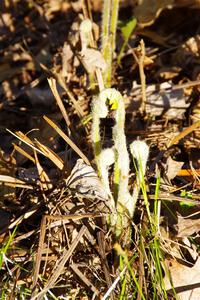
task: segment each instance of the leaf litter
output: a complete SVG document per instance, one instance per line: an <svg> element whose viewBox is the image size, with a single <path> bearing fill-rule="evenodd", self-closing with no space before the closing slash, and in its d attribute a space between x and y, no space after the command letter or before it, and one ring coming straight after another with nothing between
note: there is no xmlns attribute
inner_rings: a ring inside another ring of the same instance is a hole
<svg viewBox="0 0 200 300"><path fill-rule="evenodd" d="M107 202L109 197L96 172L93 158L90 120L85 126L82 121L90 115L92 98L101 84L101 71L107 67L100 51L99 24L101 20L101 1L1 1L0 40L0 111L1 136L0 143L0 167L1 201L0 209L1 221L0 232L2 265L0 272L0 295L6 299L19 299L22 294L25 299L55 298L60 299L100 299L108 295L113 299L129 299L134 293L135 288L126 267L117 265L114 242L123 243L115 240L105 221L112 212ZM159 232L162 243L163 268L162 274L169 299L174 299L174 289L177 299L199 299L199 202L199 107L199 9L199 1L126 1L120 3L119 18L122 24L131 24L128 32L117 32L117 46L113 64L112 86L117 87L124 96L126 103L126 131L128 140L145 139L150 146L149 171L146 177L151 212L155 198L156 177L161 176L158 200L160 204L159 219ZM145 273L150 264L148 256L149 245L146 215L142 194L133 221L134 232L131 247L125 250L131 262L132 271L139 280L146 299L154 299L149 274ZM92 16L93 38L90 47L82 51L79 28L81 21ZM145 49L142 65L145 77L142 85L146 98L141 111L142 98L140 76L137 60L140 56L141 37L144 41ZM111 133L113 117L111 112L108 118L102 122L104 145L112 146ZM139 246L140 228L146 238L143 254L131 261ZM162 299L163 293L158 289L157 299ZM135 174L131 174L130 185L135 181ZM125 282L119 281L120 275L124 274ZM97 73L98 83L94 78ZM113 186L113 178L109 179ZM138 300L142 297L139 293Z"/></svg>

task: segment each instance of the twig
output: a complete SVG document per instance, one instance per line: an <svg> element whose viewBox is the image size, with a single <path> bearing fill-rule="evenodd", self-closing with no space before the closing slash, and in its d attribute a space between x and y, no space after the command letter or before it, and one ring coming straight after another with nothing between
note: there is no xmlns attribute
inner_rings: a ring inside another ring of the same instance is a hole
<svg viewBox="0 0 200 300"><path fill-rule="evenodd" d="M127 267L124 267L124 269L122 271L117 277L114 281L110 288L109 288L101 300L105 300L109 297L112 292L116 287L121 277L123 276L127 269Z"/></svg>
<svg viewBox="0 0 200 300"><path fill-rule="evenodd" d="M48 281L45 287L36 295L32 297L31 296L31 300L37 299L38 300L42 299L43 295L46 294L47 291L53 287L61 273L67 261L68 260L80 241L83 236L87 230L86 226L84 225L83 225L80 230L78 234L74 240L69 248L70 249L65 250L63 254L57 263L57 267L52 271L52 275L50 279Z"/></svg>
<svg viewBox="0 0 200 300"><path fill-rule="evenodd" d="M12 143L13 146L15 151L19 152L20 154L24 156L28 159L31 160L35 165L35 159L23 149L14 143Z"/></svg>
<svg viewBox="0 0 200 300"><path fill-rule="evenodd" d="M77 264L73 263L70 266L71 268L76 274L85 284L85 285L93 291L96 296L100 295L99 294L99 292L96 288L92 283L93 282L89 281L87 277L78 269Z"/></svg>
<svg viewBox="0 0 200 300"><path fill-rule="evenodd" d="M35 269L33 277L32 289L33 291L31 297L34 297L36 293L36 286L39 274L40 265L42 256L42 252L44 245L45 236L46 230L46 224L47 216L43 216L40 227L40 236L39 241L38 250L37 254L36 259Z"/></svg>
<svg viewBox="0 0 200 300"><path fill-rule="evenodd" d="M88 159L83 153L65 133L51 120L46 116L43 116L43 117L48 124L57 131L60 136L64 139L75 152L83 159L86 164L90 165L90 163Z"/></svg>
<svg viewBox="0 0 200 300"><path fill-rule="evenodd" d="M141 113L143 114L145 113L146 97L146 77L144 72L144 68L145 52L145 47L144 42L142 39L140 42L140 55L138 60L139 68L140 77L141 83L142 101L140 109Z"/></svg>
<svg viewBox="0 0 200 300"><path fill-rule="evenodd" d="M198 121L196 122L190 126L185 129L171 140L168 145L168 148L175 144L180 140L184 138L184 137L192 132L197 128L200 127L200 121Z"/></svg>
<svg viewBox="0 0 200 300"><path fill-rule="evenodd" d="M108 263L106 258L105 247L105 236L103 232L101 231L100 230L97 234L97 236L99 247L99 251L101 262L105 276L105 278L107 283L108 289L112 285L111 276L110 276ZM113 291L111 291L110 297L111 295L111 300L113 300L115 299Z"/></svg>
<svg viewBox="0 0 200 300"><path fill-rule="evenodd" d="M56 86L56 80L52 77L47 79L52 92L55 98L58 105L63 116L68 127L69 128L71 127L71 123L66 111L66 110L61 99Z"/></svg>

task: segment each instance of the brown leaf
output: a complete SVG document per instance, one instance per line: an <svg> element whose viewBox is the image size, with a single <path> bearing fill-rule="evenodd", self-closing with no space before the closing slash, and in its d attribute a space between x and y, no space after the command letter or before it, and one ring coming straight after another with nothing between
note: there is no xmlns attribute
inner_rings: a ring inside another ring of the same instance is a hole
<svg viewBox="0 0 200 300"><path fill-rule="evenodd" d="M184 163L185 162L176 161L174 160L170 157L168 157L166 164L166 175L168 179L168 180L172 180L177 174L181 169Z"/></svg>
<svg viewBox="0 0 200 300"><path fill-rule="evenodd" d="M166 263L169 269L170 275L172 279L175 290L178 295L178 299L181 300L199 300L200 298L200 258L198 258L195 264L191 267L181 264L177 261L173 259L166 261ZM168 292L173 293L172 291L172 287L169 278L169 276L165 275L164 280L165 286L168 291Z"/></svg>
<svg viewBox="0 0 200 300"><path fill-rule="evenodd" d="M200 219L198 219L184 218L179 215L178 218L178 222L175 226L175 227L177 231L177 236L180 237L187 237L193 235L196 231L196 233L200 231Z"/></svg>

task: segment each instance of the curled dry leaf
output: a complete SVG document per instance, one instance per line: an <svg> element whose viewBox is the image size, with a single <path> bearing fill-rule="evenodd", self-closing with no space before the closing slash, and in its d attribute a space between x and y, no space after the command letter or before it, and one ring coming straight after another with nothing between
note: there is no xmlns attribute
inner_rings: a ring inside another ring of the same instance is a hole
<svg viewBox="0 0 200 300"><path fill-rule="evenodd" d="M181 169L184 163L185 162L176 161L174 160L170 157L168 157L166 164L166 175L168 180L172 180L177 174Z"/></svg>
<svg viewBox="0 0 200 300"><path fill-rule="evenodd" d="M89 74L92 73L94 73L95 69L98 68L105 72L107 65L100 51L91 48L87 48L81 52L81 60L85 68Z"/></svg>
<svg viewBox="0 0 200 300"><path fill-rule="evenodd" d="M105 188L98 177L97 174L94 169L90 166L84 163L83 159L78 159L75 166L72 170L71 174L66 180L65 178L65 182L68 188L74 191L82 196L86 198L92 199L93 198L101 199L104 201L108 200L108 195Z"/></svg>

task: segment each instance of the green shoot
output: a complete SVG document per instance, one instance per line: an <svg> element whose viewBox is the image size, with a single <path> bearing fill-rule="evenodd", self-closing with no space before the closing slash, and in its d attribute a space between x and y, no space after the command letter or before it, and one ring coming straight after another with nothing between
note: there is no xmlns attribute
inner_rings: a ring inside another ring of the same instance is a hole
<svg viewBox="0 0 200 300"><path fill-rule="evenodd" d="M124 41L118 55L117 59L117 63L120 64L121 60L122 57L125 49L128 43L128 41L131 35L137 24L137 21L135 17L133 17L133 18L125 22L120 21L119 24L118 24L122 34Z"/></svg>
<svg viewBox="0 0 200 300"><path fill-rule="evenodd" d="M0 250L0 268L1 270L5 257L7 252L12 242L16 232L17 228L17 226L16 226L13 231L10 235L6 243L2 247Z"/></svg>
<svg viewBox="0 0 200 300"><path fill-rule="evenodd" d="M184 198L191 199L193 198L192 194L184 189L180 191L182 192L181 193L180 196ZM180 204L180 206L187 208L189 208L195 206L195 204L191 202L182 201L178 204Z"/></svg>
<svg viewBox="0 0 200 300"><path fill-rule="evenodd" d="M122 257L124 262L129 272L130 277L131 277L134 282L140 296L142 300L146 300L144 295L138 282L137 278L133 269L131 265L132 265L133 261L136 259L137 255L137 254L134 255L130 261L128 258L128 257L127 253L123 250L119 244L115 244L114 248L119 256L121 260Z"/></svg>

